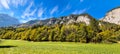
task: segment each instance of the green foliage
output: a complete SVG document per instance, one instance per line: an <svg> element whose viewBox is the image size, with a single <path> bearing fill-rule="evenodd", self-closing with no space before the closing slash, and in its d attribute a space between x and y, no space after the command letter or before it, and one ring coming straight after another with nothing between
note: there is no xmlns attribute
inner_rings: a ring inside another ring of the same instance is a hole
<svg viewBox="0 0 120 54"><path fill-rule="evenodd" d="M32 27L26 28L14 28L12 27L0 28L0 38L5 39L23 40L32 41L54 41L69 42L75 42L90 43L90 42L99 43L106 41L111 42L115 42L120 41L120 26L118 25L113 24L100 21L99 23L96 19L91 18L90 25L85 25L85 23L75 23L67 25L63 24L64 25L60 25L46 26L42 26L36 25Z"/></svg>

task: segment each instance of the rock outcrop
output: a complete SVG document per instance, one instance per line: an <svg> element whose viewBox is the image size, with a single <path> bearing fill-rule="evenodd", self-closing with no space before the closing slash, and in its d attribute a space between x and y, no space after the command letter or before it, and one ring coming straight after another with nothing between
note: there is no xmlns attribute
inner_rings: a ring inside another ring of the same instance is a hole
<svg viewBox="0 0 120 54"><path fill-rule="evenodd" d="M106 16L102 19L101 20L106 22L113 23L119 25L120 25L120 8L115 8L113 9L106 14Z"/></svg>

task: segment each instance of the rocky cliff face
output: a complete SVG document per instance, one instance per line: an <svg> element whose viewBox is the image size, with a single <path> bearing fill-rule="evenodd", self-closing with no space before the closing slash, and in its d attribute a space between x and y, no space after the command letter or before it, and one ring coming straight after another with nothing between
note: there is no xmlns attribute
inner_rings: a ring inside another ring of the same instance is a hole
<svg viewBox="0 0 120 54"><path fill-rule="evenodd" d="M116 8L108 12L104 18L100 20L107 22L116 24L120 25L120 8Z"/></svg>
<svg viewBox="0 0 120 54"><path fill-rule="evenodd" d="M19 27L26 27L34 25L49 25L62 24L66 24L67 25L73 23L78 23L82 22L86 24L87 25L91 24L90 23L90 20L93 18L88 14L83 14L79 15L73 15L65 16L57 18L51 18L44 20L34 20L36 21L33 20L23 24L19 25Z"/></svg>
<svg viewBox="0 0 120 54"><path fill-rule="evenodd" d="M89 25L90 24L90 20L93 18L89 15L83 15L85 14L78 16L77 20L76 21L77 23L82 22L86 23L86 25Z"/></svg>

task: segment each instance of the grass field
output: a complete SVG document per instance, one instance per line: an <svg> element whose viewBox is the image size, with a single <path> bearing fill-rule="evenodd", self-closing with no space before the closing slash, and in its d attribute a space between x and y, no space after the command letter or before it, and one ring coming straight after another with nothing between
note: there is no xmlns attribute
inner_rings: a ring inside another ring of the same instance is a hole
<svg viewBox="0 0 120 54"><path fill-rule="evenodd" d="M89 44L77 43L71 42L73 43L65 42L30 42L26 41L14 40L3 40L0 44L0 54L120 54L120 44Z"/></svg>

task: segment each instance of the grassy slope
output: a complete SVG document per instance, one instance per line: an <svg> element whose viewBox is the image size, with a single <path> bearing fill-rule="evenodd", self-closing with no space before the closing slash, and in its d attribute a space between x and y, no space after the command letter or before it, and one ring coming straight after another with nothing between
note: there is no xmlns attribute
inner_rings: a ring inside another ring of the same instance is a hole
<svg viewBox="0 0 120 54"><path fill-rule="evenodd" d="M120 44L89 44L75 43L61 42L30 42L24 41L10 40L4 40L0 45L0 54L120 54ZM7 48L8 47L3 48L2 46L15 46L17 47L13 47Z"/></svg>

